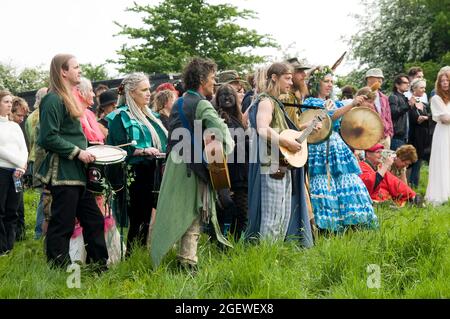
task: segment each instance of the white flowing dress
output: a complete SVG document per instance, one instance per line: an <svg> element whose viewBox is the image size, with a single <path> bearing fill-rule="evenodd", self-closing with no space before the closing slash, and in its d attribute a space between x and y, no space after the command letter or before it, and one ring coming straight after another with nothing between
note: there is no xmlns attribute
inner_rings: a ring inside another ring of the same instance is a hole
<svg viewBox="0 0 450 319"><path fill-rule="evenodd" d="M425 198L429 202L436 206L444 203L450 199L450 124L443 124L439 117L446 114L450 115L450 102L445 104L441 97L436 94L431 100L431 107L433 120L437 123L434 133L432 143L432 147L429 166L429 179Z"/></svg>

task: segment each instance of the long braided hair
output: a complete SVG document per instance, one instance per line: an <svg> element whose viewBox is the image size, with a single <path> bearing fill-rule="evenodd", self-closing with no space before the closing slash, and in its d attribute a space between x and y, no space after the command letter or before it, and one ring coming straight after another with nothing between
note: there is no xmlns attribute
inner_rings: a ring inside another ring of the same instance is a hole
<svg viewBox="0 0 450 319"><path fill-rule="evenodd" d="M163 148L161 141L155 129L148 119L148 118L159 126L167 137L168 133L166 129L160 120L156 118L148 106L145 106L143 110L138 106L131 95L131 93L136 89L140 82L147 80L149 79L144 73L140 72L136 72L128 75L124 78L118 90L119 95L118 102L118 106L128 105L131 117L147 127L151 134L153 146L161 151Z"/></svg>

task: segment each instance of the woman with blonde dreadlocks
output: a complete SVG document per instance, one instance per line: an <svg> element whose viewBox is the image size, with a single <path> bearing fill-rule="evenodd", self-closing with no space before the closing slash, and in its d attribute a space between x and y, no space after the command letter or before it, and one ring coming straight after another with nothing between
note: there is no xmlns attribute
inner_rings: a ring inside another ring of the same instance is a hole
<svg viewBox="0 0 450 319"><path fill-rule="evenodd" d="M125 77L118 89L119 96L118 109L110 113L107 117L109 125L108 145L120 145L129 143L134 140L138 144L129 146L123 148L128 154L126 161L131 167L131 174L135 177L129 188L129 201L127 205L127 211L130 223L127 239L127 255L131 252L135 240L138 245L145 246L151 217L152 208L156 208L156 200L154 200L154 176L156 164L155 157L165 152L167 141L167 131L160 120L158 114L151 111L149 107L150 97L150 84L148 78L142 73L133 73Z"/></svg>
<svg viewBox="0 0 450 319"><path fill-rule="evenodd" d="M335 232L339 232L350 226L361 225L376 227L378 223L369 194L363 182L358 176L361 172L356 158L338 133L340 128L341 117L354 107L363 104L366 98L365 96L358 96L349 104L345 106L339 101L333 101L329 99L333 88L333 72L328 66L321 66L311 72L308 82L308 86L311 96L304 101L303 105L324 108L333 120L333 131L329 139L321 143L308 146L309 156L308 160L309 164L311 203L312 202L316 225L322 230Z"/></svg>

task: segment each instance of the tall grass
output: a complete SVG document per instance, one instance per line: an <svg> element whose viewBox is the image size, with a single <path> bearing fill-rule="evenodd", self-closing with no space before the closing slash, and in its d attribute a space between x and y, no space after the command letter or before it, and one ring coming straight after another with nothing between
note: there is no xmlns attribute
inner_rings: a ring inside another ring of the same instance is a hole
<svg viewBox="0 0 450 319"><path fill-rule="evenodd" d="M27 191L25 195L27 234L27 240L18 243L10 255L0 258L0 298L193 298L450 298L450 204L437 208L429 207L422 209L411 207L393 209L388 205L376 206L376 212L380 220L380 228L376 230L350 230L343 234L318 237L312 249L304 249L292 243L278 243L262 242L258 245L238 242L233 249L222 249L202 235L199 247L199 273L194 276L177 270L174 263L176 250L171 251L157 270L152 270L148 253L145 249L136 249L129 259L114 266L104 274L98 275L83 266L81 272L81 289L68 289L66 282L69 274L62 270L50 269L45 261L43 242L33 240L35 213L38 197L34 191ZM370 264L380 268L381 288L369 288L367 282L372 273L367 271Z"/></svg>

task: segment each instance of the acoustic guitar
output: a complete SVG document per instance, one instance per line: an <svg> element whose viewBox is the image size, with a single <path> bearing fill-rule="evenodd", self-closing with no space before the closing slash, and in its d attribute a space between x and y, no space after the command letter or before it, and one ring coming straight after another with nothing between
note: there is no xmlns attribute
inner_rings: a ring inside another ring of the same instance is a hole
<svg viewBox="0 0 450 319"><path fill-rule="evenodd" d="M316 114L310 125L302 131L290 130L292 129L285 130L280 133L280 137L286 138L297 142L302 145L300 151L296 152L291 152L286 148L280 145L280 151L283 156L288 163L292 166L298 168L303 167L306 162L308 157L307 140L308 136L312 133L316 124L321 121L325 118L326 114L324 111L322 114Z"/></svg>
<svg viewBox="0 0 450 319"><path fill-rule="evenodd" d="M222 142L215 139L214 134L209 137L205 137L205 146L204 150L205 154L205 158L208 164L208 169L210 176L211 182L213 187L216 191L228 188L231 188L231 185L228 168L223 148Z"/></svg>

